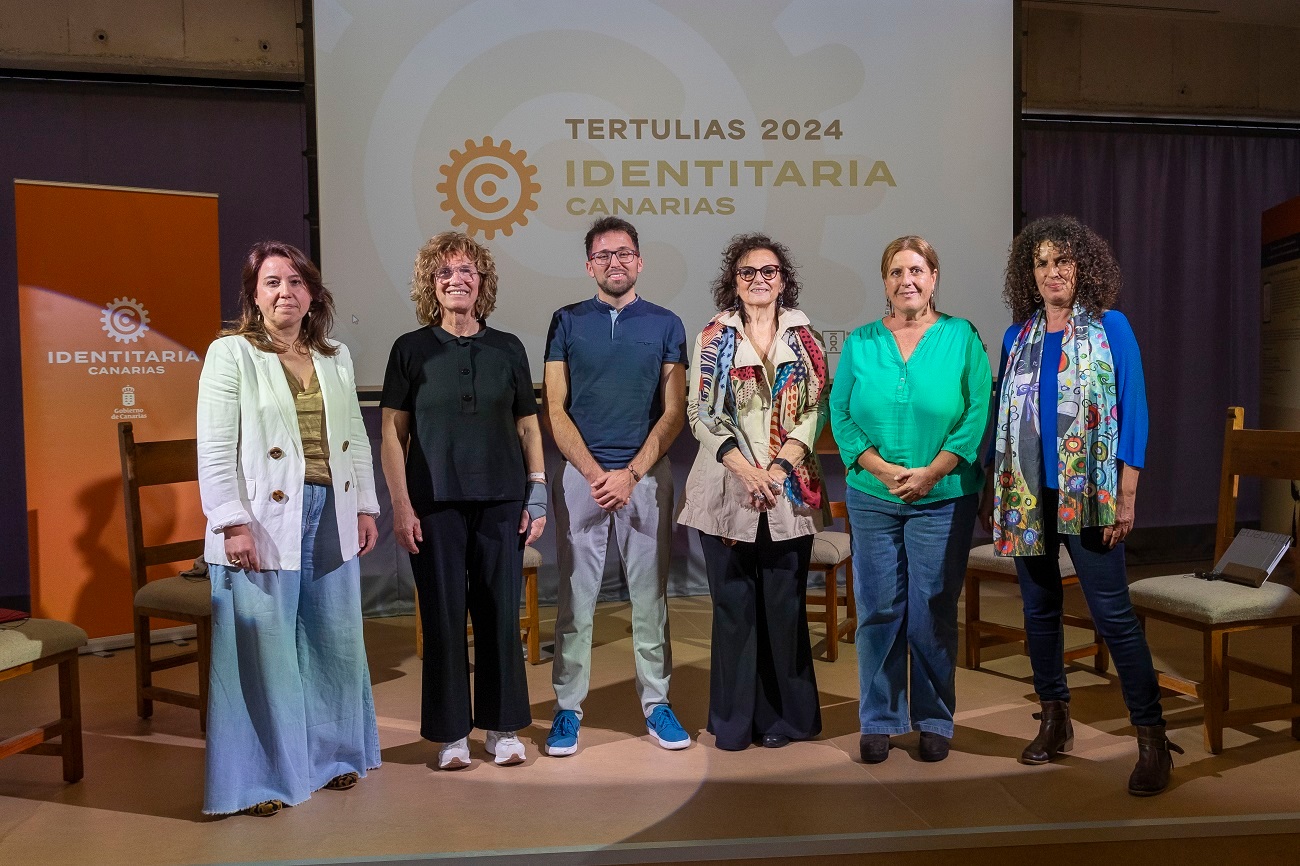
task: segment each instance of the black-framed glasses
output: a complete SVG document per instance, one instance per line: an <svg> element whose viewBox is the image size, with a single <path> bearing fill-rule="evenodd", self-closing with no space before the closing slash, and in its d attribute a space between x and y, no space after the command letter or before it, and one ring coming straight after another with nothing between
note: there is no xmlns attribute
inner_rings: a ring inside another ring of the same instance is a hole
<svg viewBox="0 0 1300 866"><path fill-rule="evenodd" d="M621 248L614 251L600 251L593 253L589 256L589 260L604 267L609 264L612 256L616 256L619 262L623 264L631 264L639 255L638 251L628 248Z"/></svg>
<svg viewBox="0 0 1300 866"><path fill-rule="evenodd" d="M779 275L783 273L783 268L777 265L769 265L757 268L746 266L737 267L734 272L737 278L748 283L754 280L756 275L760 275L767 281L771 282Z"/></svg>
<svg viewBox="0 0 1300 866"><path fill-rule="evenodd" d="M435 278L442 283L450 282L454 275L460 276L463 281L468 281L475 277L478 273L475 267L467 265L461 265L454 268L450 267L444 267L437 269L434 273Z"/></svg>

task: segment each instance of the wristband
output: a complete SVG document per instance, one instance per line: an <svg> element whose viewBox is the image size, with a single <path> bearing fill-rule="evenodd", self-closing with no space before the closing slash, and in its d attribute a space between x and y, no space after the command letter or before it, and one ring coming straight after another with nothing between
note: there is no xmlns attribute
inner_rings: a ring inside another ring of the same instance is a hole
<svg viewBox="0 0 1300 866"><path fill-rule="evenodd" d="M634 481L638 483L642 480L643 476L634 470L630 464L624 468L631 474L634 479Z"/></svg>
<svg viewBox="0 0 1300 866"><path fill-rule="evenodd" d="M527 485L526 490L525 508L531 521L546 517L547 512L546 497L546 487L544 483L530 480Z"/></svg>
<svg viewBox="0 0 1300 866"><path fill-rule="evenodd" d="M785 472L787 476L793 476L795 473L795 468L790 461L778 456L772 460L768 467L769 469L773 466L778 466Z"/></svg>
<svg viewBox="0 0 1300 866"><path fill-rule="evenodd" d="M539 482L543 484L547 483L547 477L545 472L533 472L528 474L528 481L533 482Z"/></svg>

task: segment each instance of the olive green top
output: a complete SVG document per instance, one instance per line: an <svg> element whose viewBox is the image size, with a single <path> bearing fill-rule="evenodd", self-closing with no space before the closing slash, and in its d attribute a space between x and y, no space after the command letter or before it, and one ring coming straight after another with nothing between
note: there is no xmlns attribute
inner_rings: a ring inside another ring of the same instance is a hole
<svg viewBox="0 0 1300 866"><path fill-rule="evenodd" d="M325 428L324 403L318 377L313 374L311 380L305 388L291 372L282 365L294 400L305 463L305 483L328 485L332 484L327 437Z"/></svg>

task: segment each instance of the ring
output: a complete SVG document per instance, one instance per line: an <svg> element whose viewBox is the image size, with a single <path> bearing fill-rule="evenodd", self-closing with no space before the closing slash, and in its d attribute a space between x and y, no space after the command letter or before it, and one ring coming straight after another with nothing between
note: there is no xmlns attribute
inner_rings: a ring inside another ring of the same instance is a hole
<svg viewBox="0 0 1300 866"><path fill-rule="evenodd" d="M234 556L230 556L232 557L228 557L228 562L233 565L239 565L239 558Z"/></svg>

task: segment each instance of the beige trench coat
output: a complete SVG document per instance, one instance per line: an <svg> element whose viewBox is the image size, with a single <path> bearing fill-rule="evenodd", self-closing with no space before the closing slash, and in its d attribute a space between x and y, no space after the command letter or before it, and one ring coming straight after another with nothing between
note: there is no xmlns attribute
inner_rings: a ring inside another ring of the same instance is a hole
<svg viewBox="0 0 1300 866"><path fill-rule="evenodd" d="M693 347L687 403L687 419L700 447L687 480L678 522L706 533L740 541L754 542L761 512L754 508L743 483L717 460L717 451L728 437L709 430L699 418L698 408L701 335L697 335ZM757 366L759 386L752 400L739 407L738 416L742 434L755 457L766 465L778 453L770 447L769 434L773 401L763 362L749 341L744 338L742 321L736 312L721 321L737 330L734 367ZM766 512L772 540L781 541L816 533L825 523L823 509L795 508L787 496L779 496L776 507ZM811 323L803 311L783 309L778 316L778 333L772 350L775 367L797 360L785 339L786 331L795 326L806 326ZM807 448L805 462L818 460L813 447L826 414L826 388L821 405L809 412L788 436Z"/></svg>

